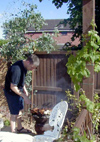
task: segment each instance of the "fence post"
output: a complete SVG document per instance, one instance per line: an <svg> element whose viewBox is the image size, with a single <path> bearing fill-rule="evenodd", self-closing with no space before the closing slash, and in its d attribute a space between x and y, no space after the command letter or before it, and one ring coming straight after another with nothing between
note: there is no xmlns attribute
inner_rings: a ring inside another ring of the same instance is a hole
<svg viewBox="0 0 100 142"><path fill-rule="evenodd" d="M95 21L95 0L83 0L83 34L85 34L91 29L91 25L90 24L93 18ZM83 81L83 88L87 97L92 101L93 101L94 87L94 65L92 64L87 64L87 68L88 68L90 72L90 76L89 78L85 78ZM90 131L92 134L92 123L91 121L90 127ZM85 45L85 43L82 44Z"/></svg>
<svg viewBox="0 0 100 142"><path fill-rule="evenodd" d="M31 109L33 109L33 101L34 97L33 99L34 86L34 70L32 70L32 88L31 101ZM32 124L33 117L32 115L31 118L31 122Z"/></svg>
<svg viewBox="0 0 100 142"><path fill-rule="evenodd" d="M87 97L92 101L93 101L94 89L94 64L88 64L87 62L87 67L90 72L90 77L88 78L84 78L83 81L83 90L84 90Z"/></svg>

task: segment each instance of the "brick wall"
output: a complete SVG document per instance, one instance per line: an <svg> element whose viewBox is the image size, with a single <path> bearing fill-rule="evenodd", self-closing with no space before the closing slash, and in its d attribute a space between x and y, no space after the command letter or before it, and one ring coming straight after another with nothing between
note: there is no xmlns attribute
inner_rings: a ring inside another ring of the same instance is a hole
<svg viewBox="0 0 100 142"><path fill-rule="evenodd" d="M72 47L73 45L77 46L80 42L79 43L79 38L76 38L75 41L71 41L71 38L74 33L72 32L68 32L65 34L59 33L58 37L54 37L54 38L57 42L57 44L59 44L63 45L67 42L71 42ZM27 37L31 37L32 39L36 39L40 37L41 35L42 37L42 33L30 33L26 34ZM51 32L50 34L52 34Z"/></svg>

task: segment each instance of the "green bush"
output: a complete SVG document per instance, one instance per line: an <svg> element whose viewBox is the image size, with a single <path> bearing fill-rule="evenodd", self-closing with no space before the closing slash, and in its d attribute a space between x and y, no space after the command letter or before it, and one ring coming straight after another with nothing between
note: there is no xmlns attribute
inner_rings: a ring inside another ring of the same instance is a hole
<svg viewBox="0 0 100 142"><path fill-rule="evenodd" d="M9 126L10 125L10 121L9 120L5 120L4 123L5 126Z"/></svg>

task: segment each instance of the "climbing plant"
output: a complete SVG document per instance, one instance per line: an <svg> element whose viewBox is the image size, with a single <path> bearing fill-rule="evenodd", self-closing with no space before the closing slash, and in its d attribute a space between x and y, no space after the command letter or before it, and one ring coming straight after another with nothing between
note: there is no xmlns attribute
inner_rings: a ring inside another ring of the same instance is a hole
<svg viewBox="0 0 100 142"><path fill-rule="evenodd" d="M77 92L80 88L80 84L83 80L84 77L86 77L86 78L90 76L90 74L89 69L88 71L86 64L87 66L87 62L89 64L93 64L94 66L94 70L95 72L99 72L100 70L100 51L99 53L100 49L99 50L100 42L100 38L97 31L94 30L96 26L96 23L95 25L94 20L92 20L91 24L92 28L88 33L83 35L83 40L86 44L85 45L80 51L79 49L76 53L76 56L72 55L71 54L66 65L68 69L68 74L70 75L71 79L74 84L74 88Z"/></svg>
<svg viewBox="0 0 100 142"><path fill-rule="evenodd" d="M61 138L58 139L58 142L61 142L67 140L72 140L76 142L94 142L96 140L97 136L96 134L98 133L98 129L100 120L100 97L96 92L94 95L94 101L89 100L86 96L85 91L84 92L81 88L79 92L80 94L80 96L78 100L75 95L71 94L71 91L67 90L66 92L67 98L67 102L69 103L69 107L68 111L72 113L74 118L70 120L71 119L67 120L67 124L64 128L62 132ZM74 127L74 125L76 121L77 116L79 115L82 110L83 109L87 109L87 110L91 115L92 113L91 118L93 126L93 130L92 134L88 134L88 136L85 131L84 129L84 134L82 135L80 135L80 129L76 127ZM73 107L70 107L70 103L71 105Z"/></svg>

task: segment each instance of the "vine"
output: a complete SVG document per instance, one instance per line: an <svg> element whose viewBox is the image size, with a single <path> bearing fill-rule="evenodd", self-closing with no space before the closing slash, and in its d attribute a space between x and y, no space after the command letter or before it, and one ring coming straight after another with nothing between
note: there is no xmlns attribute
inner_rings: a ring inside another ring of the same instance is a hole
<svg viewBox="0 0 100 142"><path fill-rule="evenodd" d="M59 138L57 142L60 142L66 140L72 140L76 142L94 142L97 138L96 132L97 134L98 132L98 128L100 120L100 98L98 94L94 94L94 100L93 102L86 97L85 93L81 88L80 90L80 96L78 100L75 96L76 95L71 94L71 91L67 90L66 92L67 98L67 102L71 104L71 105L68 110L70 112L73 114L73 119L70 119L69 117L69 122L67 119L67 124L64 128L62 132L61 138ZM92 119L93 129L93 133L88 136L84 130L84 133L81 137L80 133L80 129L76 127L74 127L75 122L77 117L80 113L82 109L85 109L83 108L87 109L87 110L91 115L92 113L92 117L91 121Z"/></svg>
<svg viewBox="0 0 100 142"><path fill-rule="evenodd" d="M74 84L74 88L77 92L80 88L80 82L81 84L84 77L88 78L90 76L90 72L87 67L86 68L87 63L95 65L94 66L94 70L95 72L99 72L100 70L100 51L99 53L100 49L99 47L100 45L100 38L97 31L94 30L96 26L96 24L95 24L93 19L91 23L92 29L93 30L88 31L88 33L83 35L83 42L85 42L86 43L84 47L80 50L77 51L76 56L72 55L70 55L69 59L68 57L68 61L66 65L68 69L68 74L70 75L71 79Z"/></svg>

